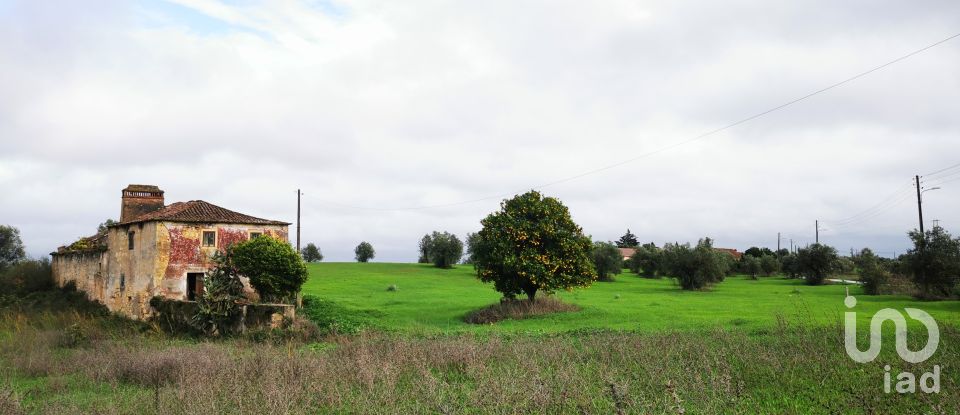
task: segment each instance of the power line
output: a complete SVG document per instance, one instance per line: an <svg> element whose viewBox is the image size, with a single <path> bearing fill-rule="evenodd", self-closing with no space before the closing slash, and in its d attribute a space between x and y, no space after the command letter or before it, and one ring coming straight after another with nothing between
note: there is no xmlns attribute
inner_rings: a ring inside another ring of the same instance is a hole
<svg viewBox="0 0 960 415"><path fill-rule="evenodd" d="M960 163L941 169L937 170L933 172L922 175L922 177L926 177L935 175L945 171L960 167Z"/></svg>
<svg viewBox="0 0 960 415"><path fill-rule="evenodd" d="M836 224L843 224L849 222L856 222L861 216L870 214L875 210L883 210L892 202L913 188L911 184L906 184L875 205L860 212L852 216L843 219L828 221L829 223Z"/></svg>
<svg viewBox="0 0 960 415"><path fill-rule="evenodd" d="M390 208L384 208L353 206L335 202L319 200L324 203L331 205L354 209L382 211L391 211L414 210L454 206L501 198L513 195L529 189L540 189L571 181L625 165L678 147L689 144L783 109L810 98L841 86L909 58L954 39L960 36L960 32L952 35L901 56L875 67L776 106L723 126L698 135L639 155L622 161L549 182L515 191L455 202L427 205Z"/></svg>

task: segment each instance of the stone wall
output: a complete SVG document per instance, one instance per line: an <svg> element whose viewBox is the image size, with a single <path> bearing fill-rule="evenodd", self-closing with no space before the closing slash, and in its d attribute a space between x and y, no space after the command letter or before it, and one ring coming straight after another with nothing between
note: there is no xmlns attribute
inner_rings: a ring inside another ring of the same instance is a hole
<svg viewBox="0 0 960 415"><path fill-rule="evenodd" d="M60 286L70 281L75 281L78 289L88 293L89 297L106 305L110 310L136 319L146 319L154 312L148 301L155 296L173 300L187 300L187 273L204 273L213 265L211 259L216 251L221 251L231 244L248 239L251 233L258 232L287 242L287 227L274 225L213 224L196 224L169 222L148 222L108 228L106 251L69 251L54 253L52 262L54 277ZM201 240L203 231L215 231L217 238L214 246L204 247ZM244 278L246 292L252 300L258 300L256 295ZM129 245L132 232L133 250Z"/></svg>

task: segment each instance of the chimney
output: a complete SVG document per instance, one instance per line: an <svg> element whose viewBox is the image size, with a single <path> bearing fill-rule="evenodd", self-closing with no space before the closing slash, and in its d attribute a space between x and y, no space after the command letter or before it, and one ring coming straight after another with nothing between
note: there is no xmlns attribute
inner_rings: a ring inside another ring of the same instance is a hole
<svg viewBox="0 0 960 415"><path fill-rule="evenodd" d="M142 185L130 184L122 192L122 204L120 220L121 223L126 222L146 213L155 211L164 207L164 192L154 185Z"/></svg>

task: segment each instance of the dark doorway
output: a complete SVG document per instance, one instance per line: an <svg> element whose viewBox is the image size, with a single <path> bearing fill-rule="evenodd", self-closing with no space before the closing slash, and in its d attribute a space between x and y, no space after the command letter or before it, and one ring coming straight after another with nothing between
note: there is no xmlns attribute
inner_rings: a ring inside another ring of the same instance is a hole
<svg viewBox="0 0 960 415"><path fill-rule="evenodd" d="M196 301L199 296L202 295L204 289L203 284L203 273L187 273L187 301Z"/></svg>

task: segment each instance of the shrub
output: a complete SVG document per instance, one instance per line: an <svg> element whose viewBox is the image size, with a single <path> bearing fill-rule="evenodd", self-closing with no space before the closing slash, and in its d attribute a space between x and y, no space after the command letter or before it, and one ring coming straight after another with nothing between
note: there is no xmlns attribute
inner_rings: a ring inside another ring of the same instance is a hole
<svg viewBox="0 0 960 415"><path fill-rule="evenodd" d="M375 257L375 251L373 247L370 243L363 241L355 248L355 259L359 262L364 263L368 262Z"/></svg>
<svg viewBox="0 0 960 415"><path fill-rule="evenodd" d="M301 253L303 260L307 262L318 262L322 261L324 257L321 252L319 248L313 243L309 243L302 249Z"/></svg>
<svg viewBox="0 0 960 415"><path fill-rule="evenodd" d="M53 280L50 261L46 258L35 260L27 260L18 262L8 268L4 271L0 272L0 292L9 293L17 293L22 294L52 290L55 285Z"/></svg>
<svg viewBox="0 0 960 415"><path fill-rule="evenodd" d="M446 232L441 233L434 231L429 237L427 248L427 259L437 267L442 268L451 268L457 263L463 255L463 243L453 234Z"/></svg>
<svg viewBox="0 0 960 415"><path fill-rule="evenodd" d="M806 248L801 248L798 252L796 265L799 272L805 279L808 285L819 285L823 284L825 280L833 271L838 259L837 251L832 247L820 244L813 244Z"/></svg>
<svg viewBox="0 0 960 415"><path fill-rule="evenodd" d="M760 258L760 264L761 270L764 276L770 276L780 271L781 264L777 257L773 255L765 255Z"/></svg>
<svg viewBox="0 0 960 415"><path fill-rule="evenodd" d="M564 303L551 297L543 297L530 301L521 301L514 299L504 299L498 304L494 304L472 312L468 313L464 319L467 323L476 324L489 324L508 319L522 319L534 316L562 312L568 312L579 311L579 307L569 304Z"/></svg>
<svg viewBox="0 0 960 415"><path fill-rule="evenodd" d="M238 273L249 278L250 284L258 293L264 302L292 302L308 277L306 266L300 256L288 243L269 237L262 236L234 244L229 249L229 256Z"/></svg>
<svg viewBox="0 0 960 415"><path fill-rule="evenodd" d="M910 232L909 235L915 245L905 256L905 266L912 273L914 282L921 291L921 295L928 298L946 297L954 294L960 274L960 239L953 239L950 234L941 227L937 226L923 234L915 230Z"/></svg>
<svg viewBox="0 0 960 415"><path fill-rule="evenodd" d="M213 259L215 265L206 274L203 280L204 290L198 299L196 313L193 318L194 326L208 335L224 335L237 333L241 330L242 318L242 311L239 303L243 298L243 285L239 278L239 273L232 260L230 250L226 254L215 253Z"/></svg>
<svg viewBox="0 0 960 415"><path fill-rule="evenodd" d="M534 190L502 202L500 211L491 214L481 221L483 227L479 233L479 242L474 257L479 279L484 282L493 282L495 289L508 298L524 293L532 301L538 291L552 292L558 289L567 289L591 284L595 278L595 272L590 257L592 245L590 239L583 234L582 230L571 218L568 209L557 199L543 196Z"/></svg>
<svg viewBox="0 0 960 415"><path fill-rule="evenodd" d="M622 256L617 246L612 243L606 242L595 242L591 254L591 256L599 281L613 281L612 275L616 275L622 273L623 261Z"/></svg>
<svg viewBox="0 0 960 415"><path fill-rule="evenodd" d="M0 271L3 271L16 263L25 259L26 257L24 246L20 237L19 229L11 226L0 225Z"/></svg>

